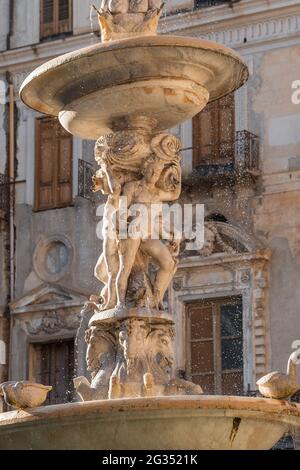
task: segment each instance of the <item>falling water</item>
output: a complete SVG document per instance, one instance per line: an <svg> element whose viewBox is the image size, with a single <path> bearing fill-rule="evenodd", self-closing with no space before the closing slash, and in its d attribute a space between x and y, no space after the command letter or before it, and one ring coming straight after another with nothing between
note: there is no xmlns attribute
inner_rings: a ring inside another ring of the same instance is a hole
<svg viewBox="0 0 300 470"><path fill-rule="evenodd" d="M93 15L94 11L97 11L98 13L98 9L94 6L96 5L91 4L90 9L90 14L89 16L90 20L91 38L91 43L95 42L94 41L94 38L96 34L95 30L94 29L94 19Z"/></svg>

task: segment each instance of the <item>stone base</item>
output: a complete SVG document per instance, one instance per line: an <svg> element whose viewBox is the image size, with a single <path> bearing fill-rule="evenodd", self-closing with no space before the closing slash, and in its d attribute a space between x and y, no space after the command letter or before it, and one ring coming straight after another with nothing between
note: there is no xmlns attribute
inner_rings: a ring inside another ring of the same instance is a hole
<svg viewBox="0 0 300 470"><path fill-rule="evenodd" d="M203 392L200 386L175 377L173 369L174 359L173 341L175 336L174 323L171 315L163 311L144 308L137 308L129 309L125 308L102 311L96 311L89 321L89 328L86 332L87 350L87 364L92 376L91 384L84 376L74 379L75 388L83 401L118 398L178 395L198 395Z"/></svg>

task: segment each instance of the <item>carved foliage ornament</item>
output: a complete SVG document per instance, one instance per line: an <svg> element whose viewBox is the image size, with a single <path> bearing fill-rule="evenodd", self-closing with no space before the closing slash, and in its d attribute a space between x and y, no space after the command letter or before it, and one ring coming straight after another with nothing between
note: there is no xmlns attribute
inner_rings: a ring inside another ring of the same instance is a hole
<svg viewBox="0 0 300 470"><path fill-rule="evenodd" d="M76 330L79 326L81 318L81 314L75 314L73 313L69 315L64 314L60 314L54 311L46 313L42 318L36 319L32 319L31 321L27 321L26 325L28 333L32 335L36 335L41 333L45 333L51 335L62 331L63 330Z"/></svg>

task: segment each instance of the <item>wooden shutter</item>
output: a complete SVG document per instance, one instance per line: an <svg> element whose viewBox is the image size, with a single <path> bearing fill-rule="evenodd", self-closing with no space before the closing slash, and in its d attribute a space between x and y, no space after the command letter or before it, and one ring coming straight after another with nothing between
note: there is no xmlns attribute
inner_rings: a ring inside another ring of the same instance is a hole
<svg viewBox="0 0 300 470"><path fill-rule="evenodd" d="M41 4L40 8L41 14L41 21L40 34L41 38L45 38L50 36L57 35L63 33L72 31L72 0L41 0Z"/></svg>
<svg viewBox="0 0 300 470"><path fill-rule="evenodd" d="M41 0L40 17L41 15L41 32L40 34L41 38L47 37L51 36L55 34L55 17L54 6L55 0Z"/></svg>
<svg viewBox="0 0 300 470"><path fill-rule="evenodd" d="M187 305L187 336L188 340L187 349L187 368L189 378L194 382L201 385L205 393L211 394L215 393L222 394L239 394L243 393L243 338L242 300L238 297L237 298L209 300L192 303Z"/></svg>
<svg viewBox="0 0 300 470"><path fill-rule="evenodd" d="M35 190L36 194L35 209L45 209L55 207L55 155L56 151L55 134L55 121L51 118L39 119L36 122L36 181Z"/></svg>
<svg viewBox="0 0 300 470"><path fill-rule="evenodd" d="M35 196L35 210L41 210L65 206L71 203L72 199L72 135L63 129L56 118L43 118L36 121L36 173Z"/></svg>
<svg viewBox="0 0 300 470"><path fill-rule="evenodd" d="M235 116L234 95L232 94L207 105L205 109L193 118L193 166L206 165L219 165L229 163L233 161L234 157L235 123Z"/></svg>
<svg viewBox="0 0 300 470"><path fill-rule="evenodd" d="M59 342L31 344L29 351L29 379L45 385L50 385L54 388L49 394L45 404L53 404L66 403L72 401L73 395L73 389L72 380L74 376L74 340L64 340Z"/></svg>
<svg viewBox="0 0 300 470"><path fill-rule="evenodd" d="M68 32L72 30L72 0L59 0L57 8L57 34Z"/></svg>
<svg viewBox="0 0 300 470"><path fill-rule="evenodd" d="M205 393L211 394L214 393L215 387L214 347L213 323L212 304L205 305L198 303L194 303L188 306L189 326L188 336L190 344L189 359L190 376L193 382L200 384Z"/></svg>
<svg viewBox="0 0 300 470"><path fill-rule="evenodd" d="M58 123L57 130L58 137L57 142L58 147L57 152L57 198L56 205L61 206L69 204L72 200L72 135L65 130Z"/></svg>

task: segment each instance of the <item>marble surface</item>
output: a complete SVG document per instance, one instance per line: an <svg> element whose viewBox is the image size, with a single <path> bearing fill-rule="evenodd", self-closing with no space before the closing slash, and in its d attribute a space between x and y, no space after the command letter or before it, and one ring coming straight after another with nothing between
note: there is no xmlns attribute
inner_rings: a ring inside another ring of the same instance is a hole
<svg viewBox="0 0 300 470"><path fill-rule="evenodd" d="M270 449L292 425L298 430L300 426L300 405L277 400L259 398L212 396L196 396L194 397L158 397L139 399L105 400L49 406L28 410L0 414L0 449L112 449L154 449L166 450L171 449L233 449Z"/></svg>
<svg viewBox="0 0 300 470"><path fill-rule="evenodd" d="M209 41L171 36L150 36L112 41L108 43L101 43L56 58L39 67L26 79L21 88L20 95L24 103L41 112L52 115L58 115L63 126L73 134L88 139L95 139L111 131L113 121L118 118L141 115L152 117L158 120L156 131L168 129L192 117L204 108L208 101L214 100L229 93L243 85L248 77L248 69L238 54L226 47Z"/></svg>

